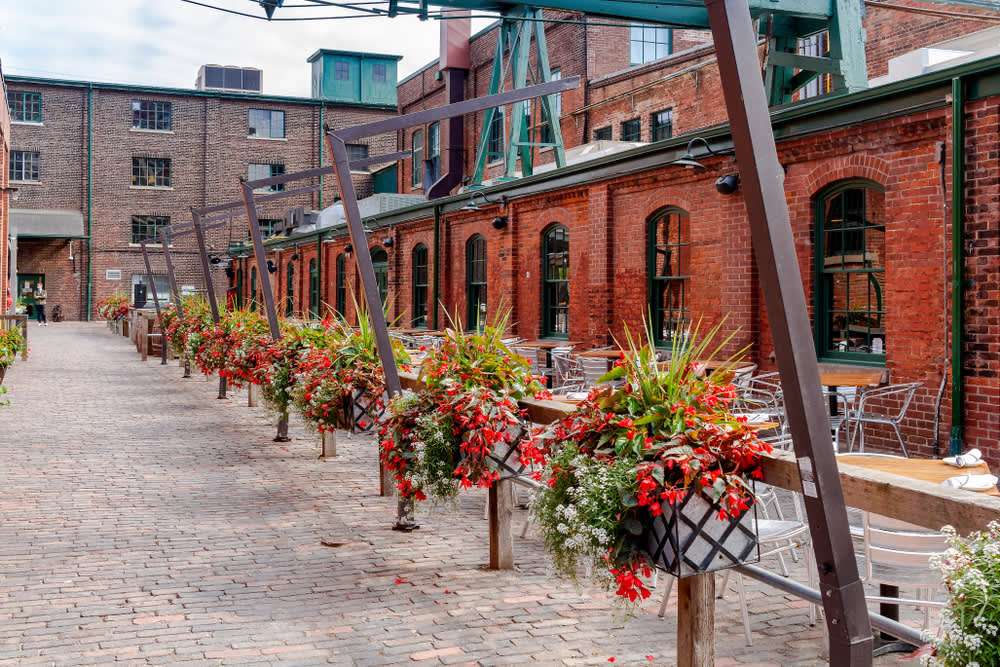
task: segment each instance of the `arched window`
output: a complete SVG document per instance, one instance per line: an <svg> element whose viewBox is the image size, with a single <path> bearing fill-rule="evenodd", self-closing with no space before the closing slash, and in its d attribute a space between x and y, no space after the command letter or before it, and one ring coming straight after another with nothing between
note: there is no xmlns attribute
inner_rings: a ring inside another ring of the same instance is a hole
<svg viewBox="0 0 1000 667"><path fill-rule="evenodd" d="M886 344L884 293L885 289L885 215L883 187L871 181L853 180L835 184L821 193L816 200L816 236L815 323L818 354L824 358L884 363Z"/></svg>
<svg viewBox="0 0 1000 667"><path fill-rule="evenodd" d="M466 242L466 285L467 297L466 330L481 330L486 321L487 293L487 276L486 239L477 233Z"/></svg>
<svg viewBox="0 0 1000 667"><path fill-rule="evenodd" d="M690 220L687 212L679 208L669 207L656 212L648 221L648 293L650 301L649 308L652 321L652 331L655 345L673 346L675 334L682 336L678 344L685 344L690 321L689 309L686 300L686 290L690 274Z"/></svg>
<svg viewBox="0 0 1000 667"><path fill-rule="evenodd" d="M414 188L422 186L423 169L423 132L419 130L414 132L412 136L411 153L411 184Z"/></svg>
<svg viewBox="0 0 1000 667"><path fill-rule="evenodd" d="M376 247L371 250L371 258L375 275L376 282L381 303L385 306L388 296L388 256L386 250L380 247Z"/></svg>
<svg viewBox="0 0 1000 667"><path fill-rule="evenodd" d="M411 325L415 327L427 327L428 266L428 248L423 244L419 244L413 249L412 256L412 311L413 315Z"/></svg>
<svg viewBox="0 0 1000 667"><path fill-rule="evenodd" d="M554 337L569 337L569 247L568 230L563 224L551 225L544 233L542 248L543 335Z"/></svg>
<svg viewBox="0 0 1000 667"><path fill-rule="evenodd" d="M256 311L258 307L257 300L257 267L251 267L250 293L249 298L250 310Z"/></svg>
<svg viewBox="0 0 1000 667"><path fill-rule="evenodd" d="M309 299L310 317L315 318L319 316L319 286L318 263L316 258L311 258L309 264Z"/></svg>
<svg viewBox="0 0 1000 667"><path fill-rule="evenodd" d="M335 304L336 312L342 317L346 317L346 298L347 294L346 277L346 256L342 254L337 256L336 263L335 296Z"/></svg>
<svg viewBox="0 0 1000 667"><path fill-rule="evenodd" d="M289 261L286 272L286 310L285 315L290 318L294 313L294 262Z"/></svg>

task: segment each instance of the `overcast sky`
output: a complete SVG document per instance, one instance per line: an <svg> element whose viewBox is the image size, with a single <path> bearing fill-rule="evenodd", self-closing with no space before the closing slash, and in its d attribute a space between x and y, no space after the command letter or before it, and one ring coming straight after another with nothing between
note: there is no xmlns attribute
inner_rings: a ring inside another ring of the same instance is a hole
<svg viewBox="0 0 1000 667"><path fill-rule="evenodd" d="M267 22L221 12L175 0L0 0L0 55L4 74L183 88L193 88L199 67L204 64L239 65L263 69L263 94L302 96L310 95L310 66L305 60L319 48L374 52L403 55L399 70L400 80L438 57L439 21L423 21L407 16L283 22ZM210 4L261 16L264 12L253 0L202 0ZM303 10L279 9L274 17L344 15L344 10L316 9ZM473 32L489 24L489 19L474 19Z"/></svg>

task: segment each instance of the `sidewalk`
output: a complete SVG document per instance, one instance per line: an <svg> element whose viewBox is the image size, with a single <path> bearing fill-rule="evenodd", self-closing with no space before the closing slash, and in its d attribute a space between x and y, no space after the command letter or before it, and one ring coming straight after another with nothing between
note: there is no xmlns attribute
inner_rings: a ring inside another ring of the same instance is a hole
<svg viewBox="0 0 1000 667"><path fill-rule="evenodd" d="M389 530L395 519L395 501L378 496L375 438L337 433L339 458L318 462L319 442L293 416L289 443L277 444L267 410L247 408L245 391L217 401L217 382L182 378L177 363L141 362L132 344L100 324L64 323L30 330L31 358L10 368L5 382L12 405L0 408L0 514L0 664L348 664L608 664L675 664L676 603L672 600L665 620L656 616L664 581L639 615L623 624L607 595L551 577L539 540L515 536L516 572L484 571L488 550L483 492L463 493L457 511L435 512L418 507L420 530L407 534ZM805 603L747 580L755 647L746 648L735 591L717 604L716 665L825 665L824 628L808 626ZM521 527L526 512L517 510L514 526Z"/></svg>

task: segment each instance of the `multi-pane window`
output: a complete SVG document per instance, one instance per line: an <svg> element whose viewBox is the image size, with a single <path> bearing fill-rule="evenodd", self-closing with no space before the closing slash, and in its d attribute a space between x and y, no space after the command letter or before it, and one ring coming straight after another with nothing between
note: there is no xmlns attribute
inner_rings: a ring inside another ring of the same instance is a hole
<svg viewBox="0 0 1000 667"><path fill-rule="evenodd" d="M137 244L144 240L152 240L156 242L160 241L159 230L162 228L170 225L170 216L146 215L133 215L131 219L131 243Z"/></svg>
<svg viewBox="0 0 1000 667"><path fill-rule="evenodd" d="M334 63L335 75L335 80L350 80L350 64L346 61L337 61Z"/></svg>
<svg viewBox="0 0 1000 667"><path fill-rule="evenodd" d="M672 109L666 109L653 114L651 118L651 141L657 141L672 137Z"/></svg>
<svg viewBox="0 0 1000 667"><path fill-rule="evenodd" d="M132 129L167 131L172 130L172 107L171 102L142 100L132 100Z"/></svg>
<svg viewBox="0 0 1000 667"><path fill-rule="evenodd" d="M291 317L294 312L294 277L294 262L289 261L286 272L286 309L285 313L286 317Z"/></svg>
<svg viewBox="0 0 1000 667"><path fill-rule="evenodd" d="M132 157L132 170L131 185L142 187L162 187L167 188L171 186L171 160L166 158Z"/></svg>
<svg viewBox="0 0 1000 667"><path fill-rule="evenodd" d="M346 266L346 256L342 254L336 258L335 279L335 308L337 313L342 317L346 317L347 289Z"/></svg>
<svg viewBox="0 0 1000 667"><path fill-rule="evenodd" d="M466 242L466 286L467 298L466 329L481 331L486 322L487 294L487 274L486 239L477 233Z"/></svg>
<svg viewBox="0 0 1000 667"><path fill-rule="evenodd" d="M690 320L686 299L686 290L690 276L690 219L688 213L678 208L667 208L654 215L648 222L648 289L654 341L657 345L668 346L678 345L685 346Z"/></svg>
<svg viewBox="0 0 1000 667"><path fill-rule="evenodd" d="M440 122L435 122L430 125L428 129L428 154L427 158L429 163L430 185L437 181L440 176L440 162L441 152L440 129Z"/></svg>
<svg viewBox="0 0 1000 667"><path fill-rule="evenodd" d="M412 251L412 285L413 289L412 312L413 316L411 326L416 327L427 327L428 268L428 248L423 244L419 244Z"/></svg>
<svg viewBox="0 0 1000 667"><path fill-rule="evenodd" d="M646 63L670 55L672 51L671 29L657 25L634 23L630 25L630 65L637 65Z"/></svg>
<svg viewBox="0 0 1000 667"><path fill-rule="evenodd" d="M259 218L258 221L258 226L260 230L262 239L266 239L275 235L279 225L285 221L283 219Z"/></svg>
<svg viewBox="0 0 1000 667"><path fill-rule="evenodd" d="M11 121L15 122L38 123L42 123L41 114L41 94L36 92L18 91L7 91L7 100Z"/></svg>
<svg viewBox="0 0 1000 667"><path fill-rule="evenodd" d="M557 223L544 232L542 249L543 325L542 329L545 335L561 337L568 336L569 305L569 252L568 229L563 225Z"/></svg>
<svg viewBox="0 0 1000 667"><path fill-rule="evenodd" d="M387 66L384 64L373 64L372 69L372 80L375 82L386 82L387 76Z"/></svg>
<svg viewBox="0 0 1000 667"><path fill-rule="evenodd" d="M418 130L413 133L411 147L411 186L418 187L422 185L423 166L423 132Z"/></svg>
<svg viewBox="0 0 1000 667"><path fill-rule="evenodd" d="M881 186L871 182L854 181L833 186L817 199L816 240L816 321L818 350L821 357L876 361L883 361L887 343L885 325L885 223L884 192Z"/></svg>
<svg viewBox="0 0 1000 667"><path fill-rule="evenodd" d="M371 250L371 257L378 291L381 303L386 305L388 297L388 256L386 251L380 247L376 247Z"/></svg>
<svg viewBox="0 0 1000 667"><path fill-rule="evenodd" d="M9 163L9 181L40 181L40 154L37 152L23 151L11 151Z"/></svg>
<svg viewBox="0 0 1000 667"><path fill-rule="evenodd" d="M490 124L487 142L487 161L494 161L503 159L505 150L504 129L504 107L501 106L494 109L492 119Z"/></svg>
<svg viewBox="0 0 1000 667"><path fill-rule="evenodd" d="M272 138L276 139L285 138L285 112L277 110L255 109L248 109L248 135L252 137L265 138Z"/></svg>
<svg viewBox="0 0 1000 667"><path fill-rule="evenodd" d="M315 318L319 316L319 281L318 264L316 258L311 258L309 264L309 300L310 316Z"/></svg>
<svg viewBox="0 0 1000 667"><path fill-rule="evenodd" d="M369 146L366 144L346 144L347 155L350 162L357 160L365 159L369 157Z"/></svg>
<svg viewBox="0 0 1000 667"><path fill-rule="evenodd" d="M274 164L250 163L248 169L248 180L252 181L266 179L284 175L285 169L284 164ZM255 192L275 192L284 191L284 183L280 183L256 189Z"/></svg>
<svg viewBox="0 0 1000 667"><path fill-rule="evenodd" d="M641 119L636 118L626 121L621 124L621 140L635 142L641 141Z"/></svg>
<svg viewBox="0 0 1000 667"><path fill-rule="evenodd" d="M612 130L611 126L607 126L593 130L593 140L612 140Z"/></svg>
<svg viewBox="0 0 1000 667"><path fill-rule="evenodd" d="M797 40L797 54L802 55L820 57L829 57L829 32L822 32ZM799 90L799 99L803 100L823 94L831 92L833 88L833 74L820 74L812 79Z"/></svg>
<svg viewBox="0 0 1000 667"><path fill-rule="evenodd" d="M540 141L543 143L554 143L554 134L552 128L552 122L558 122L561 115L561 94L552 95L554 105L554 119L545 118L545 123L541 128L541 134ZM551 81L561 80L561 72L558 68L551 71Z"/></svg>

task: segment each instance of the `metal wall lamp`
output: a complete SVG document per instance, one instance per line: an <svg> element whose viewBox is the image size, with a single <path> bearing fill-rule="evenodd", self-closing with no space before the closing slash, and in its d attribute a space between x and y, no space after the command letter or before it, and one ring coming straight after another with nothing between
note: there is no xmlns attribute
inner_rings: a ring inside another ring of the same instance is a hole
<svg viewBox="0 0 1000 667"><path fill-rule="evenodd" d="M695 168L702 169L706 168L703 164L696 160L692 152L692 148L695 142L701 142L704 146L709 155L718 155L722 154L712 150L707 140L700 136L692 138L688 143L685 154L680 158L672 161L667 164L674 166L683 166L689 169Z"/></svg>
<svg viewBox="0 0 1000 667"><path fill-rule="evenodd" d="M502 205L506 210L507 204L507 197L502 195L499 201L489 199L486 195L479 191L473 190L470 194L469 202L459 210L475 211L479 211L483 209L474 202L477 196L483 199L487 203L493 205Z"/></svg>
<svg viewBox="0 0 1000 667"><path fill-rule="evenodd" d="M272 273L276 273L279 269L271 259L267 260L266 265L268 272Z"/></svg>

